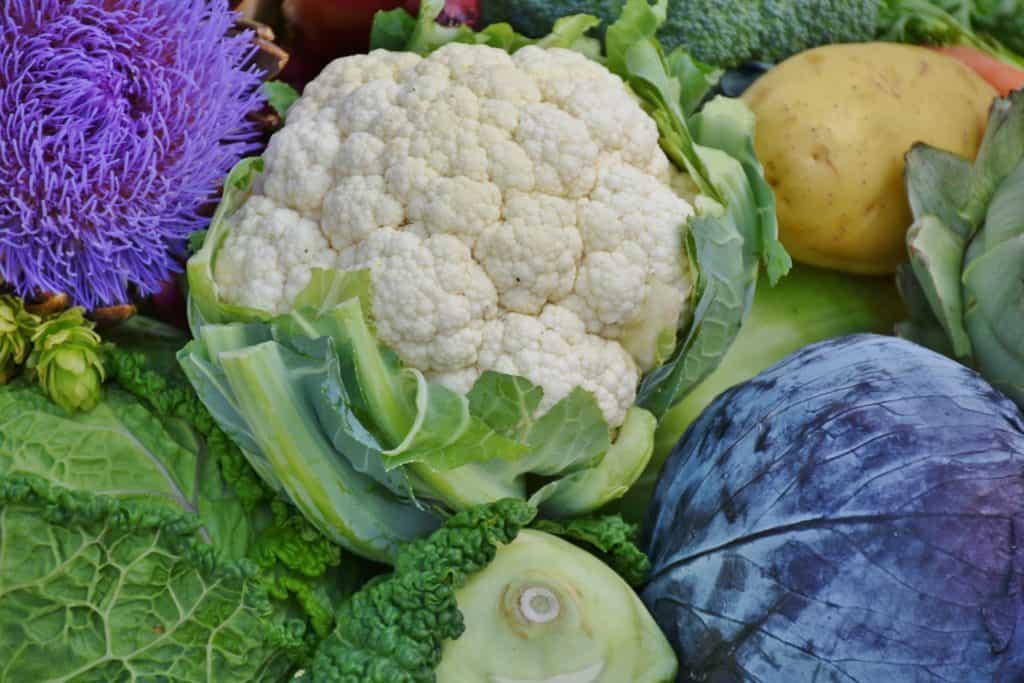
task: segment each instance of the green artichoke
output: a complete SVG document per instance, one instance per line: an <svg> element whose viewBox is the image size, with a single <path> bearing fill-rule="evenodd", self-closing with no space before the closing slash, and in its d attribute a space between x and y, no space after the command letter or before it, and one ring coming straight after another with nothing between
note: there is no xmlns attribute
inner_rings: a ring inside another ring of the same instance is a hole
<svg viewBox="0 0 1024 683"><path fill-rule="evenodd" d="M21 299L11 295L1 295L0 300L0 385L9 381L16 371L18 366L25 362L30 346L30 340L37 326L40 322L40 318L27 312Z"/></svg>
<svg viewBox="0 0 1024 683"><path fill-rule="evenodd" d="M898 273L898 282L912 319L896 327L900 335L944 353L978 370L987 380L1024 408L1024 90L993 102L987 129L975 162L920 144L907 154L906 177L908 193L915 220L906 236L911 263Z"/></svg>
<svg viewBox="0 0 1024 683"><path fill-rule="evenodd" d="M52 401L70 412L78 410L87 411L95 407L102 397L102 384L105 378L100 336L93 330L94 324L85 318L83 308L72 308L40 324L31 338L33 349L27 365Z"/></svg>

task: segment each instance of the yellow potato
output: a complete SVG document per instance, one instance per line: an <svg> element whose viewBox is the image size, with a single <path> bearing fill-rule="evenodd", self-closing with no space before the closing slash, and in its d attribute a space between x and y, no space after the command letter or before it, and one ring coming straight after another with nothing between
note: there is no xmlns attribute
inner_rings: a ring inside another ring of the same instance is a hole
<svg viewBox="0 0 1024 683"><path fill-rule="evenodd" d="M830 45L798 54L774 68L752 86L743 98L757 115L755 148L776 195L782 242L796 260L819 266L863 274L888 274L906 259L904 235L912 220L903 182L904 156L913 143L920 141L974 159L982 137L989 107L996 94L993 88L960 62L925 48L888 43Z"/></svg>

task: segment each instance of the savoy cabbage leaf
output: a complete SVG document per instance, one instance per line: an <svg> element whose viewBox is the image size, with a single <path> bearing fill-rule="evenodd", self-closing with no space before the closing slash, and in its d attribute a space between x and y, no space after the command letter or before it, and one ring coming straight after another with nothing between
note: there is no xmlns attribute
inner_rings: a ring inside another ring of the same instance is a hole
<svg viewBox="0 0 1024 683"><path fill-rule="evenodd" d="M154 680L179 681L281 681L306 662L314 647L334 626L334 605L366 577L364 571L260 481L231 440L218 428L180 372L169 373L167 363L111 348L106 354L113 383L106 386L104 400L91 412L71 415L50 402L38 389L21 380L0 388L0 680L37 681Z"/></svg>

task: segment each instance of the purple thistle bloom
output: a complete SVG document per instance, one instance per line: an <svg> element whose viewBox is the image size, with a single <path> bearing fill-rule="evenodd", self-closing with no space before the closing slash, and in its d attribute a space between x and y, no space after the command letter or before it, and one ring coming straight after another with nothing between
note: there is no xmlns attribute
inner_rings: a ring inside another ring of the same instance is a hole
<svg viewBox="0 0 1024 683"><path fill-rule="evenodd" d="M141 294L152 294L179 268L185 237L209 222L199 214L233 164L255 146L256 128L245 116L263 103L258 70L248 65L254 49L250 34L226 35L236 19L224 0L0 0L0 276L22 296L41 291L64 292L87 309L128 301L130 287Z"/></svg>

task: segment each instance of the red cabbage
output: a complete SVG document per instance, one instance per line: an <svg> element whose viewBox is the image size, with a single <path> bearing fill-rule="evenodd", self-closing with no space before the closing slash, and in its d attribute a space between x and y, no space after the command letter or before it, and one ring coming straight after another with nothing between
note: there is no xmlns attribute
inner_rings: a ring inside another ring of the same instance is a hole
<svg viewBox="0 0 1024 683"><path fill-rule="evenodd" d="M686 432L667 462L649 512L645 543L653 561L652 578L642 596L681 657L682 681L786 683L797 682L902 683L1024 680L1024 610L1020 610L1024 549L1018 546L1016 525L1024 519L1024 419L1018 409L974 372L925 348L887 336L857 335L807 346L748 382L721 394Z"/></svg>

